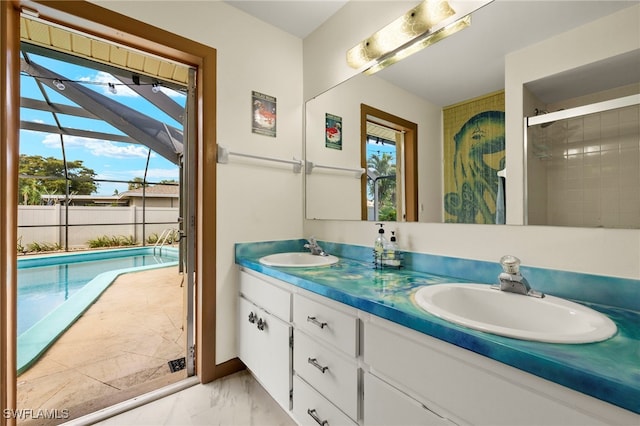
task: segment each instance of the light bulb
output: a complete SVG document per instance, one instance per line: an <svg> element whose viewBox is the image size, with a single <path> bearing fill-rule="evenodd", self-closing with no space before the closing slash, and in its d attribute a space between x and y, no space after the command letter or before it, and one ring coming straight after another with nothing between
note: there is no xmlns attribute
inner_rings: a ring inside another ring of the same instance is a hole
<svg viewBox="0 0 640 426"><path fill-rule="evenodd" d="M158 83L153 83L152 85L152 89L151 89L153 93L157 93L160 92L160 86L159 88Z"/></svg>
<svg viewBox="0 0 640 426"><path fill-rule="evenodd" d="M109 89L109 91L113 94L117 94L117 90L114 84L112 83L108 83Z"/></svg>
<svg viewBox="0 0 640 426"><path fill-rule="evenodd" d="M53 80L53 83L57 89L61 91L65 90L66 87L60 80L56 79L57 80Z"/></svg>

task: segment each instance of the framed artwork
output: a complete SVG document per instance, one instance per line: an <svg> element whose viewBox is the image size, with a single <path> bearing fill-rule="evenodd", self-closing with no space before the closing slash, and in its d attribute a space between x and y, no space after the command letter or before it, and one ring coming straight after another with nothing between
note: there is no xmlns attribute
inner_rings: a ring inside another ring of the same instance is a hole
<svg viewBox="0 0 640 426"><path fill-rule="evenodd" d="M277 105L276 98L271 96L254 91L252 91L252 133L259 134L272 137L276 137L277 121Z"/></svg>
<svg viewBox="0 0 640 426"><path fill-rule="evenodd" d="M333 149L342 150L342 118L338 116L327 113L325 115L325 147Z"/></svg>
<svg viewBox="0 0 640 426"><path fill-rule="evenodd" d="M496 173L505 168L505 133L504 90L458 104L443 109L444 143L444 210L445 222L464 223L497 223L496 218L504 217L504 182Z"/></svg>

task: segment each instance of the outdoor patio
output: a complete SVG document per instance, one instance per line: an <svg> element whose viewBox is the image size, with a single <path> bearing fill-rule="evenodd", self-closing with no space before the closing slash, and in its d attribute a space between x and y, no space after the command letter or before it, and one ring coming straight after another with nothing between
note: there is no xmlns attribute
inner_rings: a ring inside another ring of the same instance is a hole
<svg viewBox="0 0 640 426"><path fill-rule="evenodd" d="M18 409L33 410L34 414L39 410L68 410L70 420L142 394L180 380L186 377L186 369L171 373L168 362L185 356L186 337L183 328L183 278L175 266L121 275L102 295L54 344L31 368L18 377ZM61 424L69 419L48 420L24 418L18 422L30 426Z"/></svg>

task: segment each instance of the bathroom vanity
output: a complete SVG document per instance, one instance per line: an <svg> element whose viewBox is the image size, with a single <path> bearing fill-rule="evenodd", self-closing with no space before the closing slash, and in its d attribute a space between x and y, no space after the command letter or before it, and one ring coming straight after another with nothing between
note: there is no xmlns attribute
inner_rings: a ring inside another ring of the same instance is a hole
<svg viewBox="0 0 640 426"><path fill-rule="evenodd" d="M376 270L366 260L343 257L333 266L290 268L264 266L257 261L262 255L285 250L272 244L255 243L236 245L236 263L240 266L239 323L239 356L260 383L299 424L357 425L422 424L438 425L469 424L637 424L640 419L640 385L637 360L638 334L634 329L640 316L636 311L606 311L618 325L619 334L605 342L582 345L554 344L517 340L476 331L444 321L420 310L410 297L421 286L461 280L456 278L404 270Z"/></svg>

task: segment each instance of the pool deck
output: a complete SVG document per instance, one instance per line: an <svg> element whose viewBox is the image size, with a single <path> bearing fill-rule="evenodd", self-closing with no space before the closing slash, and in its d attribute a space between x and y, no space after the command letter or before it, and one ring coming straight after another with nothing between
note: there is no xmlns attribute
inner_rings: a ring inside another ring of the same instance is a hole
<svg viewBox="0 0 640 426"><path fill-rule="evenodd" d="M185 378L185 369L171 374L168 362L185 356L185 333L183 329L183 296L182 277L175 266L121 275L82 316L77 322L60 337L34 365L18 377L18 408L30 410L68 410L70 418L76 418ZM26 419L18 422L23 425L50 425L62 423L68 419L49 420L39 419Z"/></svg>

